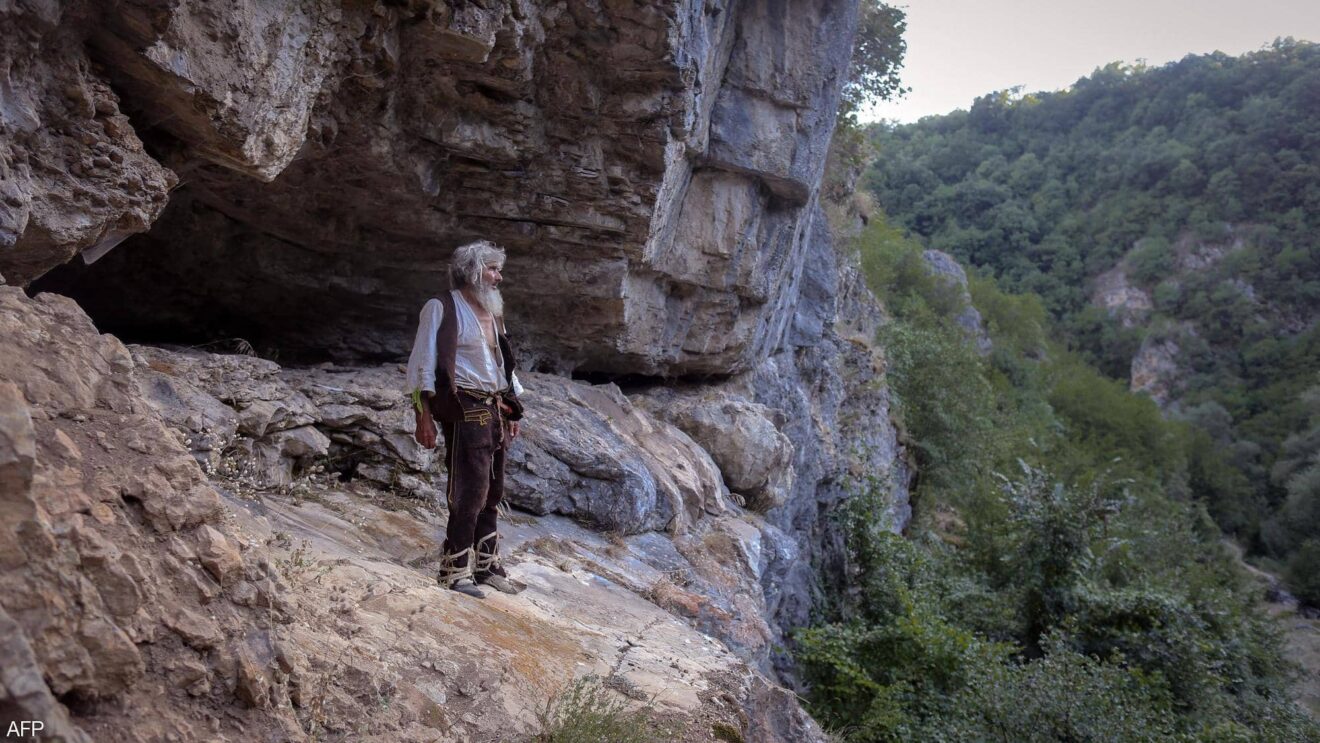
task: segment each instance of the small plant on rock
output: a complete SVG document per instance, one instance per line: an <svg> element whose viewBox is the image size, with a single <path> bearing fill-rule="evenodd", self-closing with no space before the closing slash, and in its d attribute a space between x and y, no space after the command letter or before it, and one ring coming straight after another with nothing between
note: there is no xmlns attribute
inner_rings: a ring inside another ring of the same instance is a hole
<svg viewBox="0 0 1320 743"><path fill-rule="evenodd" d="M546 701L536 713L542 731L531 739L531 743L657 743L673 739L674 730L654 722L650 713L653 709L649 704L634 708L609 689L605 681L596 675L586 675L575 680Z"/></svg>

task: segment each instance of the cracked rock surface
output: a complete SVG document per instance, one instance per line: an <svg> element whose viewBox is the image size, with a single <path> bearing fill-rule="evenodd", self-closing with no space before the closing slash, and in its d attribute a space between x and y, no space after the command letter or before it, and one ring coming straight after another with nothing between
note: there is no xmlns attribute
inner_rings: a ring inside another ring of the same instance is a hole
<svg viewBox="0 0 1320 743"><path fill-rule="evenodd" d="M116 740L130 730L144 740L375 739L430 741L508 740L536 732L535 710L571 679L593 673L626 699L652 700L642 713L674 726L679 740L706 740L715 722L741 730L749 741L822 740L814 722L762 669L770 638L757 582L763 541L754 517L707 513L675 534L604 535L559 516L510 515L505 521L504 555L527 590L514 597L492 592L483 602L436 586L433 577L443 519L435 504L361 477L346 481L320 468L294 469L290 482L209 465L211 457L251 457L237 439L197 437L189 419L175 417L155 376L207 378L220 387L245 374L248 393L214 405L253 407L260 399L285 412L262 417L258 444L298 428L299 415L343 423L343 410L327 416L280 387L266 362L131 350L95 330L72 301L47 294L31 301L15 288L0 288L0 372L21 382L0 384L0 476L5 484L0 552L0 626L6 627L0 707L47 723L51 740ZM324 372L307 374L324 391Z"/></svg>
<svg viewBox="0 0 1320 743"><path fill-rule="evenodd" d="M406 353L417 308L446 285L444 265L456 245L483 236L509 247L509 317L530 368L672 376L747 371L780 342L796 291L855 23L856 5L822 0L586 3L281 0L50 2L23 0L0 14L28 43L4 42L11 83L0 122L12 143L0 157L6 199L21 207L0 229L0 273L23 285L78 253L98 259L109 244L146 228L92 266L66 266L43 286L75 296L104 325L147 335L230 334L299 354L344 359L393 358ZM39 207L82 157L98 201L75 230L56 231ZM134 132L149 139L154 159L144 154ZM29 173L39 161L53 170Z"/></svg>

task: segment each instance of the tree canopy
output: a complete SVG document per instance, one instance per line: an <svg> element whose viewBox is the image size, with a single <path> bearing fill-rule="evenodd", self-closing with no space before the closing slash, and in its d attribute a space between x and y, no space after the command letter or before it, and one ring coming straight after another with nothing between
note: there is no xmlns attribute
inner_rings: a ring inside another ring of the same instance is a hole
<svg viewBox="0 0 1320 743"><path fill-rule="evenodd" d="M1286 39L1246 56L1193 55L1161 67L1109 63L1062 92L1025 94L1017 89L981 95L969 109L903 126L872 125L866 133L880 154L862 180L895 225L925 245L951 253L1010 292L1038 294L1066 345L1109 377L1127 383L1137 358L1144 376L1163 374L1165 412L1193 423L1204 438L1190 450L1193 497L1202 501L1219 524L1292 575L1320 574L1320 562L1297 566L1297 551L1320 535L1281 527L1310 486L1270 474L1291 453L1284 441L1309 441L1303 394L1320 382L1320 126L1320 46ZM1160 349L1168 350L1170 368L1154 368Z"/></svg>

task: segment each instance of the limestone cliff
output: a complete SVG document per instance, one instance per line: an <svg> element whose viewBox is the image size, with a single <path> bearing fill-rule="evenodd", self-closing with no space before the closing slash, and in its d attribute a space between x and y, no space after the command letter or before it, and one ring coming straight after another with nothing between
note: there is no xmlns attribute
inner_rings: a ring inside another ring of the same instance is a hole
<svg viewBox="0 0 1320 743"><path fill-rule="evenodd" d="M66 190L107 206L82 213L81 230L55 230L40 211L2 233L0 273L23 285L81 250L96 250L150 224L177 174L183 185L151 234L119 245L95 267L60 284L109 326L175 332L203 318L217 328L284 349L350 358L394 356L410 337L414 309L444 284L443 263L452 247L480 235L510 248L511 322L533 367L656 375L723 374L748 369L778 346L791 310L855 21L855 3L824 0L636 3L332 2L328 0L228 0L222 3L128 0L116 3L19 3L6 14L10 85L21 117L6 125L26 138L13 146L15 203L58 203ZM131 134L147 138L160 165L141 153ZM121 204L131 193L142 193L148 205Z"/></svg>
<svg viewBox="0 0 1320 743"><path fill-rule="evenodd" d="M792 695L786 632L809 621L824 571L837 570L841 545L829 514L855 490L875 482L891 491L890 527L905 527L907 470L889 418L882 355L868 343L875 303L835 249L816 199L856 16L855 3L818 0L648 3L270 0L14 1L0 10L0 272L13 286L0 286L0 614L0 714L46 721L54 739L233 740L266 739L514 740L536 732L536 708L568 679L590 673L699 741L719 723L751 740L818 740L820 733ZM525 354L529 424L511 451L505 548L528 591L479 603L433 585L445 473L411 439L411 415L399 388L416 309L441 286L450 249L477 236L509 247L508 322ZM297 364L181 346L238 336ZM176 345L127 345L99 329Z"/></svg>

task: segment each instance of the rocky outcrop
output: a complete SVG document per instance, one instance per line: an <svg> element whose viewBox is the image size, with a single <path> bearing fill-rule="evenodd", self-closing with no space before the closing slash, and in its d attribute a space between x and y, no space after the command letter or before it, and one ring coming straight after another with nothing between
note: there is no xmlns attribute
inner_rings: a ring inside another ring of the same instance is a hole
<svg viewBox="0 0 1320 743"><path fill-rule="evenodd" d="M620 536L637 535L654 560L685 577L657 602L693 622L758 667L768 668L786 630L804 623L822 588L815 570L837 550L828 514L859 487L886 487L893 493L895 512L881 516L897 531L907 525L906 475L887 416L887 395L876 383L880 363L864 344L846 344L852 357L839 359L841 341L804 364L787 351L762 372L781 386L770 390L758 373L733 384L652 389L624 396L614 384L593 385L535 373L523 374L528 423L507 458L508 501L517 508L542 516L559 514ZM275 492L302 498L308 477L334 476L444 508L445 476L431 454L412 443L412 411L396 387L402 375L398 367L286 369L255 357L133 347L143 394L180 430L197 461L236 494ZM287 446L291 433L308 431L329 444L317 451ZM781 410L750 400L759 393L812 421L810 427L791 423ZM827 430L822 449L794 446L788 435L819 442ZM883 471L894 476L876 485L867 478ZM799 384L825 390L825 395L802 394ZM810 478L798 483L795 468L802 468ZM620 568L621 580L637 582Z"/></svg>
<svg viewBox="0 0 1320 743"><path fill-rule="evenodd" d="M123 345L97 332L72 302L48 294L29 301L16 289L3 289L4 372L26 385L7 391L0 474L21 486L8 528L45 547L24 548L6 563L7 611L30 649L5 702L57 722L68 716L68 737L109 735L164 699L174 711L153 723L160 736L221 739L234 724L278 736L388 734L407 739L471 739L534 726L524 715L473 714L479 703L532 710L548 682L593 669L625 694L648 699L661 689L669 700L654 713L698 726L729 719L720 705L734 699L747 740L811 740L815 725L766 675L772 665L791 679L783 630L804 623L841 551L831 514L858 487L890 487L893 512L881 515L897 531L907 522L906 472L888 416L882 357L866 343L837 335L839 296L857 297L825 236L817 234L805 291L783 347L752 372L716 386L622 394L614 384L597 385L526 373L529 424L510 456L510 500L537 515L507 518L506 542L530 586L523 603L468 608L429 582L443 516L443 482L428 454L411 443L411 421L398 366L285 368L256 357ZM676 420L691 425L693 437L646 412L672 402ZM70 579L85 587L77 609L56 601ZM763 515L729 498L729 482L767 499L750 501ZM95 713L82 699L115 699L117 713ZM614 537L587 530L557 514L613 531ZM478 656L498 674L463 666ZM389 699L388 714L362 714Z"/></svg>
<svg viewBox="0 0 1320 743"><path fill-rule="evenodd" d="M758 583L766 560L759 518L730 505L724 514L704 513L677 532L606 536L558 516L506 518L505 550L528 591L478 602L435 586L431 578L444 510L364 477L344 479L334 468L301 465L304 452L282 446L274 480L241 466L269 445L300 429L326 430L329 459L361 442L386 457L389 434L371 442L376 420L366 371L304 370L290 375L258 359L128 348L99 334L71 301L46 294L32 301L10 287L0 290L0 372L21 382L0 386L0 477L5 478L0 623L7 628L1 708L45 722L54 740L114 740L130 729L146 739L208 740L353 738L376 735L403 740L502 740L536 731L535 710L566 681L591 671L629 698L652 701L645 713L679 724L685 739L702 740L717 722L754 740L817 740L822 736L791 695L756 668L773 641ZM635 410L633 418L680 442L685 436ZM583 392L578 402L628 404L608 387L599 398ZM575 425L546 408L537 426ZM307 396L297 386L355 398ZM389 453L394 467L407 472L409 461ZM390 394L389 411L404 413L397 394ZM203 412L192 420L179 414L191 407ZM206 390L235 392L223 401Z"/></svg>
<svg viewBox="0 0 1320 743"><path fill-rule="evenodd" d="M866 488L887 492L887 511L873 516L897 534L906 529L912 514L908 488L912 472L889 416L891 397L884 378L885 360L881 349L874 347L871 325L880 314L856 267L841 258L822 222L806 256L804 292L783 348L741 379L751 398L778 411L784 422L781 432L795 445L791 463L796 477L785 503L767 513L767 520L784 539L778 540L762 578L768 609L782 627L807 626L822 596L823 587L843 579L845 554L843 535L833 514L854 494ZM774 658L781 673L792 678L790 659L782 655Z"/></svg>
<svg viewBox="0 0 1320 743"><path fill-rule="evenodd" d="M328 365L305 369L286 369L258 357L134 346L142 392L171 424L185 433L194 457L211 472L233 478L249 489L285 489L314 467L428 500L445 491L445 480L435 452L422 449L413 441L413 417L407 397L399 390L402 372L397 364L365 368ZM585 520L605 530L631 535L647 531L685 532L706 514L721 515L729 510L726 486L709 454L683 433L637 410L614 384L592 385L535 373L523 373L524 400L531 424L511 452L507 467L508 498L513 505L539 515L556 513Z"/></svg>
<svg viewBox="0 0 1320 743"><path fill-rule="evenodd" d="M1185 363L1181 364L1184 349L1198 337L1194 324L1183 322L1147 334L1133 359L1130 370L1130 389L1134 392L1145 392L1161 408L1167 408L1179 398L1185 387Z"/></svg>
<svg viewBox="0 0 1320 743"><path fill-rule="evenodd" d="M1090 300L1092 304L1105 310L1112 316L1118 318L1123 328L1134 327L1145 322L1155 308L1152 299L1148 292L1130 282L1126 266L1122 263L1096 277Z"/></svg>
<svg viewBox="0 0 1320 743"><path fill-rule="evenodd" d="M923 251L922 257L930 273L954 295L954 301L962 307L954 320L982 356L988 354L992 347L992 342L984 327L982 317L972 302L965 271L952 256L937 250L928 249Z"/></svg>
<svg viewBox="0 0 1320 743"><path fill-rule="evenodd" d="M148 155L107 80L92 70L81 51L88 18L59 2L17 2L0 6L0 25L5 29L0 42L0 271L10 283L24 284L79 253L92 261L131 235L146 230L164 209L170 189L178 183L175 174Z"/></svg>
<svg viewBox="0 0 1320 743"><path fill-rule="evenodd" d="M46 21L22 2L10 14L40 41L9 52L19 67L66 63L114 91L159 160L183 176L183 184L150 234L126 242L92 268L69 267L42 285L74 296L107 327L156 336L222 333L293 353L363 358L395 357L407 347L414 310L445 284L444 264L452 247L475 237L491 237L510 249L508 305L530 366L553 371L586 370L648 375L729 374L750 368L778 345L797 293L798 275L855 22L855 4L816 0L583 4L358 3L306 0L159 3L135 0L114 4L67 2ZM0 256L0 271L22 284L97 241L83 233L52 242L13 226L25 263ZM159 210L109 224L109 216L88 215L89 230L124 235L146 228ZM53 97L59 85L24 77L15 90L33 99ZM64 170L81 149L48 160ZM161 198L172 183L161 182L143 198Z"/></svg>
<svg viewBox="0 0 1320 743"><path fill-rule="evenodd" d="M718 387L695 386L684 390L657 388L635 398L652 414L670 422L688 434L711 455L728 487L743 505L762 513L783 504L793 480L791 461L793 445L779 429L783 424L782 419L776 424L777 411L733 395Z"/></svg>

